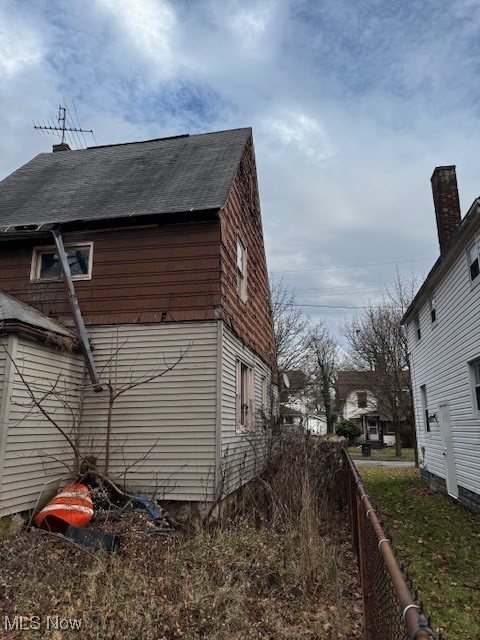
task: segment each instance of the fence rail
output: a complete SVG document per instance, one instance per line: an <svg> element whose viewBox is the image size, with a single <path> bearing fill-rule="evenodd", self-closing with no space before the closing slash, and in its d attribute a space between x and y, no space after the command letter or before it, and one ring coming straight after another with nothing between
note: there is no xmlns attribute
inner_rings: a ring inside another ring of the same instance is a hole
<svg viewBox="0 0 480 640"><path fill-rule="evenodd" d="M364 623L366 638L370 640L433 640L435 636L422 612L420 603L413 599L409 586L396 560L392 546L385 533L377 513L368 496L362 481L348 452L344 448L343 453L345 462L347 491L352 531L360 572L364 606Z"/></svg>

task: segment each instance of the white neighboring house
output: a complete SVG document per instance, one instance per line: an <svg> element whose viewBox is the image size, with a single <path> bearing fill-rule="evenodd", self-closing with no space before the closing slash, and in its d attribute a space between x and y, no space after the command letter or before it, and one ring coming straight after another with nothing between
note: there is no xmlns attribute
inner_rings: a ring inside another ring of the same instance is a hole
<svg viewBox="0 0 480 640"><path fill-rule="evenodd" d="M462 221L458 195L455 166L436 167L431 179L441 254L404 316L403 323L407 325L421 472L423 480L435 484L463 504L480 512L480 223L480 199L476 199Z"/></svg>
<svg viewBox="0 0 480 640"><path fill-rule="evenodd" d="M281 419L283 424L298 427L309 433L322 436L327 433L327 424L325 412L315 410L308 391L307 378L303 372L297 371L291 371L289 375L295 389L290 388L287 399L282 402L281 411Z"/></svg>
<svg viewBox="0 0 480 640"><path fill-rule="evenodd" d="M284 425L290 425L299 427L313 435L325 435L327 431L326 415L322 413L315 413L308 409L308 403L305 397L297 397L285 402L282 408L282 418Z"/></svg>
<svg viewBox="0 0 480 640"><path fill-rule="evenodd" d="M354 422L362 430L362 434L357 440L363 442L368 441L382 443L388 446L395 446L395 428L391 420L380 413L378 399L375 394L376 374L372 371L348 370L337 371L337 384L336 399L342 418Z"/></svg>

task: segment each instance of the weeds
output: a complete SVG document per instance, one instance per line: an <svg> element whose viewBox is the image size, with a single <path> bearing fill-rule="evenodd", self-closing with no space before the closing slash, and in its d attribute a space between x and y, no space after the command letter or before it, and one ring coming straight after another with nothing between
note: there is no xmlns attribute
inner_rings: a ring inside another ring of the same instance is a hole
<svg viewBox="0 0 480 640"><path fill-rule="evenodd" d="M178 638L242 639L246 638L339 640L361 638L361 597L347 528L339 514L342 504L338 481L340 453L335 446L289 434L277 440L266 472L247 486L229 506L222 509L215 524L194 535L184 530L167 536L145 538L142 523L135 519L135 512L125 515L117 524L117 532L124 535L124 544L116 555L89 554L61 540L38 531L24 532L0 540L0 599L3 603L2 616L53 616L82 619L82 632L63 630L61 638L170 640ZM39 632L27 629L21 632L11 631L7 637L36 638Z"/></svg>

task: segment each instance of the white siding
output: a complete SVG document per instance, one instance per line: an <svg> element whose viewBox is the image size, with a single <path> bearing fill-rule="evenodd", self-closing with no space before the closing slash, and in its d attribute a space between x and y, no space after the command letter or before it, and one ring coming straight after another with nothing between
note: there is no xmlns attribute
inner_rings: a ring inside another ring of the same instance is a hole
<svg viewBox="0 0 480 640"><path fill-rule="evenodd" d="M114 405L111 445L110 476L121 482L126 479L127 486L152 494L161 499L202 501L212 499L215 459L217 347L217 322L177 323L91 327L89 332L104 391L97 393L90 389L86 392L82 412L81 433L83 454L94 454L101 463L104 455L108 404L108 382L117 390L137 381L144 380L180 360L174 368L163 376L137 386L118 397Z"/></svg>
<svg viewBox="0 0 480 640"><path fill-rule="evenodd" d="M436 305L436 322L432 325L428 299L424 300L419 315L421 338L417 338L413 318L408 327L409 350L411 354L412 378L420 457L422 461L421 448L425 447L424 465L427 470L442 478L446 476L442 437L439 420L431 423L431 432L425 432L420 389L422 385L426 386L428 409L439 417L439 404L448 403L451 421L458 484L480 495L480 418L475 416L471 388L468 362L480 356L480 283L475 286L471 286L465 255L462 250L442 280L430 293L435 295Z"/></svg>
<svg viewBox="0 0 480 640"><path fill-rule="evenodd" d="M225 487L223 493L227 494L253 478L256 473L262 469L265 459L268 432L263 428L261 416L262 394L262 378L266 378L267 388L267 405L264 412L269 413L271 398L271 372L267 366L252 350L247 347L228 329L224 328L223 337L222 360L222 412L221 445L220 476L223 476ZM254 369L254 390L256 423L254 430L239 434L236 429L236 363L238 358ZM217 485L221 480L217 473Z"/></svg>
<svg viewBox="0 0 480 640"><path fill-rule="evenodd" d="M5 443L0 493L0 515L32 508L45 485L56 478L71 479L73 458L72 451L61 434L33 405L27 389L18 372L23 376L37 398L44 397L43 405L59 425L68 433L75 436L80 402L79 390L83 379L83 358L78 354L59 351L52 347L19 336L14 355L15 367L7 365L12 382L9 399L5 398L9 405L4 427Z"/></svg>

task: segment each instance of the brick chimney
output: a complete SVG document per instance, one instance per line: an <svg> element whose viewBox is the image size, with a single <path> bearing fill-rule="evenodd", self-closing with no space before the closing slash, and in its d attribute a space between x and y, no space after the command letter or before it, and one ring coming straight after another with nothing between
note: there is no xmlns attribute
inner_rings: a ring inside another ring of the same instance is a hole
<svg viewBox="0 0 480 640"><path fill-rule="evenodd" d="M453 164L452 166L446 166L436 167L432 175L431 180L437 227L440 251L442 254L448 246L454 234L461 222L461 216L456 174L456 168Z"/></svg>
<svg viewBox="0 0 480 640"><path fill-rule="evenodd" d="M68 144L64 142L61 142L61 143L53 145L52 151L55 152L66 151L71 150Z"/></svg>

